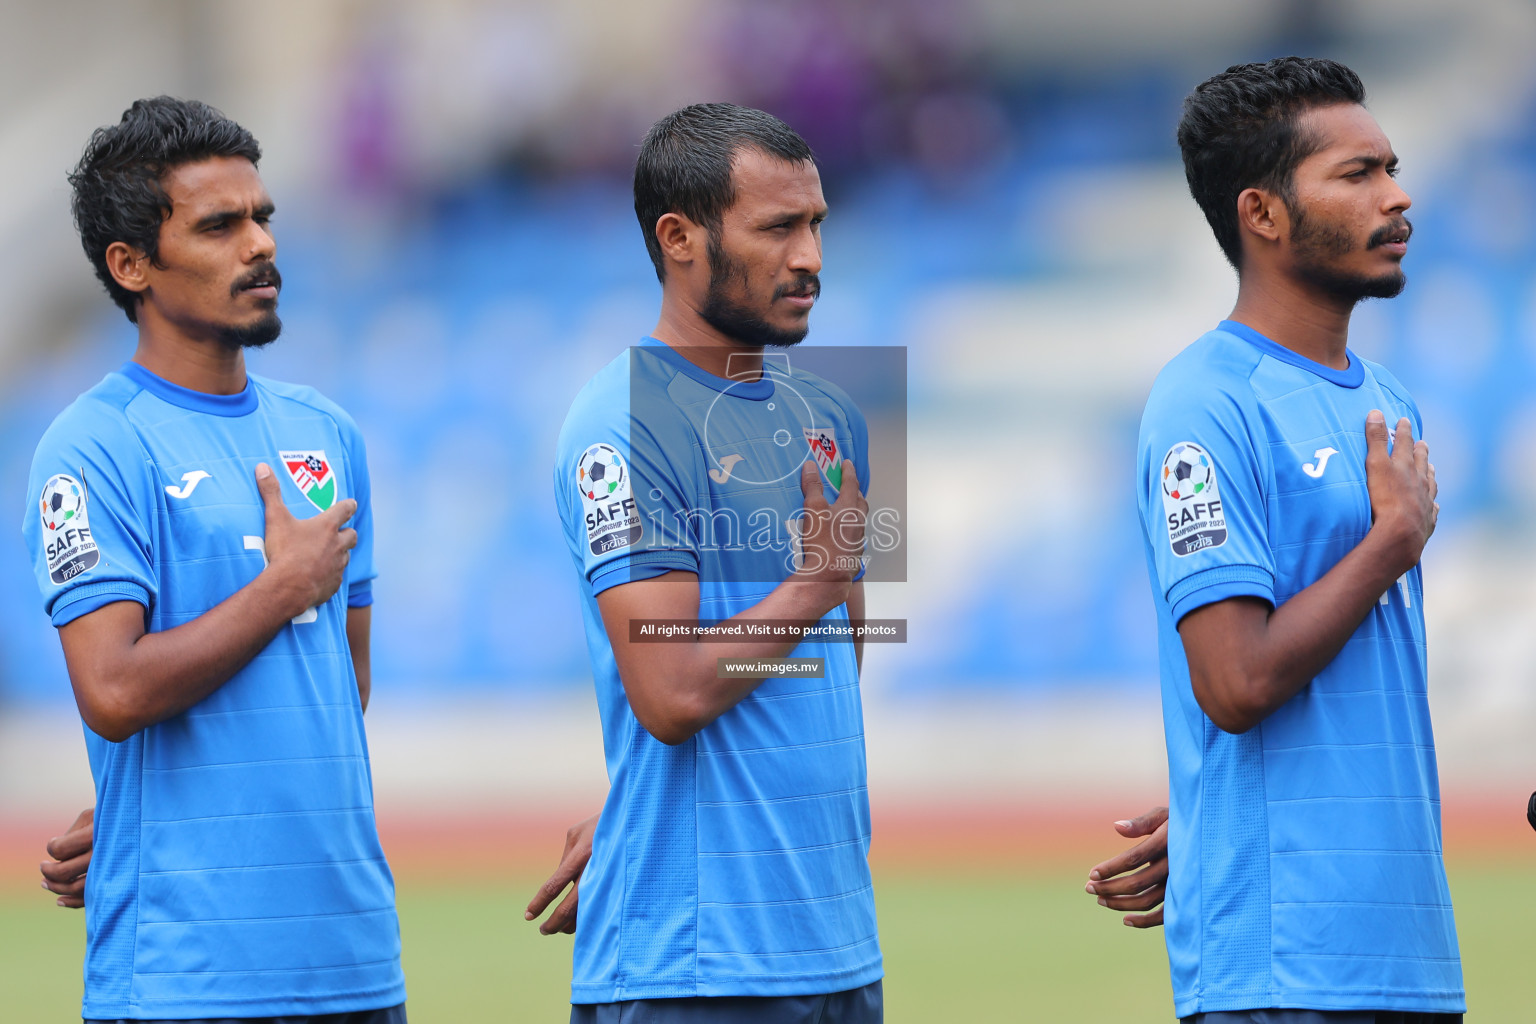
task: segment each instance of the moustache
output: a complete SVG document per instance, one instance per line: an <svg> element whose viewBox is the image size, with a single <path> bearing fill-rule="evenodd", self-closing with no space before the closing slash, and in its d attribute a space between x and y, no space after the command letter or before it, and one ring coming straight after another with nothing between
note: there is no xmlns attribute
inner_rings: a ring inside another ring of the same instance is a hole
<svg viewBox="0 0 1536 1024"><path fill-rule="evenodd" d="M231 295L236 296L242 291L249 288L266 285L274 287L280 291L282 286L282 276L274 263L267 263L258 266L240 277L231 286Z"/></svg>
<svg viewBox="0 0 1536 1024"><path fill-rule="evenodd" d="M781 285L776 288L773 296L774 300L787 296L802 297L819 297L821 287L818 274L804 274L798 276L793 283Z"/></svg>
<svg viewBox="0 0 1536 1024"><path fill-rule="evenodd" d="M1411 237L1414 229L1410 221L1405 218L1401 218L1373 233L1369 238L1367 248L1375 248L1393 241L1407 242Z"/></svg>

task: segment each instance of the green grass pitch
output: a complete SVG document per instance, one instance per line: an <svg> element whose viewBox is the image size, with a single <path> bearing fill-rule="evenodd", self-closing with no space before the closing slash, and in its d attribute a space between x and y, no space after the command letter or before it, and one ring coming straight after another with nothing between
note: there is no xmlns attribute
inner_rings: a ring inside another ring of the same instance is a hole
<svg viewBox="0 0 1536 1024"><path fill-rule="evenodd" d="M887 1020L894 1024L972 1019L1168 1024L1173 1018L1160 933L1129 930L1082 892L1081 870L1033 866L1014 873L922 872L888 869L877 874L877 895L886 965ZM412 1024L455 1024L470 1020L565 1021L571 938L539 936L520 911L536 880L456 887L409 876L398 886ZM1452 883L1473 1021L1516 1021L1528 1018L1529 919L1536 906L1536 873L1529 864L1453 863ZM52 1024L78 1020L83 923L80 914L56 909L43 891L11 881L0 890L0 1018L10 1024Z"/></svg>

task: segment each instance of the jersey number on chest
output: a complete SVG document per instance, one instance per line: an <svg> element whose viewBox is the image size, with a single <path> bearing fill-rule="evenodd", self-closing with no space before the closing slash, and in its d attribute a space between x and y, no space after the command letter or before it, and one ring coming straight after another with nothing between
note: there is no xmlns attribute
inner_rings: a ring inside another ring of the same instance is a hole
<svg viewBox="0 0 1536 1024"><path fill-rule="evenodd" d="M264 568L268 565L263 537L259 536L245 535L243 538L244 550L256 550L261 556ZM292 619L291 623L295 625L312 623L318 620L318 608L311 607Z"/></svg>
<svg viewBox="0 0 1536 1024"><path fill-rule="evenodd" d="M1404 574L1397 580L1396 585L1401 593L1402 604L1406 608L1413 608L1408 583L1408 575ZM1393 588L1389 587L1382 595L1378 603L1383 606L1388 605Z"/></svg>

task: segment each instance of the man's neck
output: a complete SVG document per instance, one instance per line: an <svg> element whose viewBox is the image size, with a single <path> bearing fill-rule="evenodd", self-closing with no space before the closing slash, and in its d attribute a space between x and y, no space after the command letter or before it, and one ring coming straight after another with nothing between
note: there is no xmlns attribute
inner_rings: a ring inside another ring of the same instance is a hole
<svg viewBox="0 0 1536 1024"><path fill-rule="evenodd" d="M243 349L212 340L196 341L183 337L150 330L141 322L138 345L132 360L164 380L193 391L217 395L233 395L244 391L247 380Z"/></svg>
<svg viewBox="0 0 1536 1024"><path fill-rule="evenodd" d="M661 313L652 336L678 351L680 355L707 372L722 378L755 381L762 375L762 347L746 345L723 334L704 320L699 311L668 291L664 291Z"/></svg>
<svg viewBox="0 0 1536 1024"><path fill-rule="evenodd" d="M1251 274L1242 278L1236 303L1229 318L1250 327L1279 344L1313 361L1336 370L1348 369L1349 364L1347 349L1349 319L1354 305L1319 293L1316 289L1280 275Z"/></svg>

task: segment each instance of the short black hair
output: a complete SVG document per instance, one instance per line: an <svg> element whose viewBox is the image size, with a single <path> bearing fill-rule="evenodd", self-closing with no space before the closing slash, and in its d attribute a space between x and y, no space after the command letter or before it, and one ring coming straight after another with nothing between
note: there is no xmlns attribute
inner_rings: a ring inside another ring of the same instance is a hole
<svg viewBox="0 0 1536 1024"><path fill-rule="evenodd" d="M659 218L669 212L679 213L706 227L714 236L724 213L735 201L731 162L738 150L754 148L793 164L814 160L812 151L804 139L780 119L760 110L727 103L703 103L686 106L658 120L642 139L634 177L635 209L658 280L665 281L665 263L654 229Z"/></svg>
<svg viewBox="0 0 1536 1024"><path fill-rule="evenodd" d="M161 225L173 207L162 183L167 172L178 166L214 157L243 157L257 165L261 154L259 145L250 132L206 103L163 96L135 101L116 125L98 128L92 135L77 166L67 177L73 191L72 212L86 254L113 301L121 307L131 322L136 322L138 295L118 285L108 269L105 254L111 243L121 241L144 253L158 265L158 238Z"/></svg>
<svg viewBox="0 0 1536 1024"><path fill-rule="evenodd" d="M1365 88L1354 71L1333 59L1287 56L1265 62L1236 65L1200 84L1185 98L1177 133L1189 190L1204 213L1227 260L1241 272L1241 246L1235 199L1245 188L1256 187L1274 191L1290 206L1293 201L1292 180L1296 165L1317 149L1318 141L1299 127L1300 116L1310 108L1341 103L1364 104Z"/></svg>

